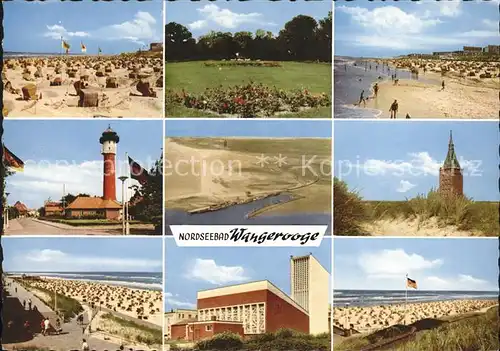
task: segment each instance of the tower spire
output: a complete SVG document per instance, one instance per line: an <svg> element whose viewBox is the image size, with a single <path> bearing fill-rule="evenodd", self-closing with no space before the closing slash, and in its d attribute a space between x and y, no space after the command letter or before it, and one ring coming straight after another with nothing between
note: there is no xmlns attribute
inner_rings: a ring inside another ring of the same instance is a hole
<svg viewBox="0 0 500 351"><path fill-rule="evenodd" d="M454 148L454 145L452 137L452 132L450 129L450 135L448 149L447 155L443 165L443 168L448 169L461 169L460 165L457 158Z"/></svg>

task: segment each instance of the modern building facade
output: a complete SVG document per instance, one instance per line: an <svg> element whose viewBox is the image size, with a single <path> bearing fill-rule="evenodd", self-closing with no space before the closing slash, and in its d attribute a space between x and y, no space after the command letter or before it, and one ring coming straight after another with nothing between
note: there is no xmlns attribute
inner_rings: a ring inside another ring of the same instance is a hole
<svg viewBox="0 0 500 351"><path fill-rule="evenodd" d="M192 314L189 318L173 323L175 311L172 311L169 319L170 327L166 327L166 337L175 340L183 340L196 341L225 331L229 331L246 337L276 331L282 328L286 328L309 334L317 334L329 331L329 272L310 254L302 257L291 257L290 264L291 290L291 297L281 290L268 280L264 280L200 291L197 294L197 309L195 319Z"/></svg>
<svg viewBox="0 0 500 351"><path fill-rule="evenodd" d="M328 314L330 304L329 301L329 273L312 254L305 256L291 257L291 270L290 274L291 288L291 298L299 303L309 314L309 334L315 334L325 333L329 331Z"/></svg>
<svg viewBox="0 0 500 351"><path fill-rule="evenodd" d="M442 167L440 168L439 173L439 193L446 196L454 195L457 196L463 196L463 177L462 170L458 161L452 137L452 133L450 130L450 134L447 155Z"/></svg>

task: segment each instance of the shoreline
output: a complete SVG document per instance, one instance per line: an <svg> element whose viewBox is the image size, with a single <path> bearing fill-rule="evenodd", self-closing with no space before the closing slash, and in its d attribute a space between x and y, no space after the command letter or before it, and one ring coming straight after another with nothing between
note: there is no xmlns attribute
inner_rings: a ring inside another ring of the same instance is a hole
<svg viewBox="0 0 500 351"><path fill-rule="evenodd" d="M369 118L390 118L389 108L394 100L398 100L399 107L396 119L406 119L406 114L409 114L410 118L422 118L491 119L496 118L498 101L497 92L500 87L500 83L497 76L500 68L500 63L495 61L488 62L414 59L358 59L347 62L366 61L375 62L379 64L387 64L391 69L391 73L395 70L405 72L405 77L411 71L420 72L419 79L415 79L410 77L398 78L398 85L394 85L387 74L380 72L383 79L374 79L370 84L370 94L366 99L366 106L353 104L352 107L375 110L381 113ZM378 82L380 89L376 98L374 94L373 85ZM441 90L441 81L445 81L445 89Z"/></svg>

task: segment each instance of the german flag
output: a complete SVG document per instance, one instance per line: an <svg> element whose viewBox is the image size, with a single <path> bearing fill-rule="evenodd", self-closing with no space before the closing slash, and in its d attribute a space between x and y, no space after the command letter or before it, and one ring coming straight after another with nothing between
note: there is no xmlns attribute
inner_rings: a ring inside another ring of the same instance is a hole
<svg viewBox="0 0 500 351"><path fill-rule="evenodd" d="M147 171L135 161L130 157L128 157L128 162L129 162L131 178L137 180L141 185L145 185L147 183L149 175Z"/></svg>
<svg viewBox="0 0 500 351"><path fill-rule="evenodd" d="M406 276L407 283L406 281L406 286L410 288L417 289L417 283L416 281L411 279L407 277Z"/></svg>
<svg viewBox="0 0 500 351"><path fill-rule="evenodd" d="M68 43L64 40L62 40L62 48L66 50L67 51L69 51L70 47L70 44Z"/></svg>
<svg viewBox="0 0 500 351"><path fill-rule="evenodd" d="M3 145L3 157L4 165L14 170L19 172L23 172L24 168L24 162L10 151L10 150Z"/></svg>
<svg viewBox="0 0 500 351"><path fill-rule="evenodd" d="M82 53L85 53L87 49L86 50L86 46L82 43L84 42L81 42L81 49Z"/></svg>

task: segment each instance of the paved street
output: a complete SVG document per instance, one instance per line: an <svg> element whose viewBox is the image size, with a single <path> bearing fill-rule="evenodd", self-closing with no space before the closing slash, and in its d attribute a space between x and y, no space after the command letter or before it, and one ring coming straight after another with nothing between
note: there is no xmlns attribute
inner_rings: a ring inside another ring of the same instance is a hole
<svg viewBox="0 0 500 351"><path fill-rule="evenodd" d="M31 218L20 218L9 221L9 226L4 233L7 235L114 235L120 235L122 230L110 229L95 229L81 228L55 223L46 222Z"/></svg>
<svg viewBox="0 0 500 351"><path fill-rule="evenodd" d="M81 349L82 339L86 337L91 350L118 350L121 345L91 337L87 334L83 334L82 327L77 323L76 318L62 325L63 332L59 335L54 335L44 336L39 333L39 325L32 323L32 328L35 332L33 339L29 341L25 341L21 343L7 344L3 344L3 349L6 350L18 349L22 347L34 346L48 348L52 350L77 350ZM55 315L53 311L44 304L30 292L26 290L16 283L12 283L10 287L7 289L12 298L17 298L21 304L25 300L31 299L33 303L33 308L36 307L41 315L50 319L52 323ZM13 316L3 315L4 321L8 321Z"/></svg>

